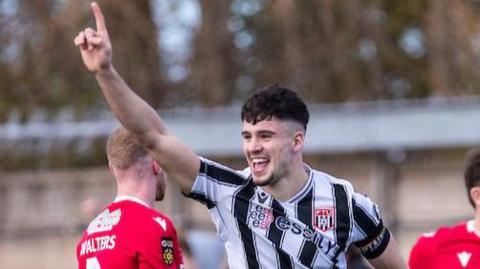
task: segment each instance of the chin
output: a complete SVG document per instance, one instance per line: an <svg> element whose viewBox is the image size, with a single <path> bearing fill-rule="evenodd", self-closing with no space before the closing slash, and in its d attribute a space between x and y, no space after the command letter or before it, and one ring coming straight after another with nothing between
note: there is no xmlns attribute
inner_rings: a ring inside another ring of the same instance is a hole
<svg viewBox="0 0 480 269"><path fill-rule="evenodd" d="M264 186L268 185L273 182L273 177L271 176L266 176L262 177L253 177L253 181L255 185L260 186Z"/></svg>

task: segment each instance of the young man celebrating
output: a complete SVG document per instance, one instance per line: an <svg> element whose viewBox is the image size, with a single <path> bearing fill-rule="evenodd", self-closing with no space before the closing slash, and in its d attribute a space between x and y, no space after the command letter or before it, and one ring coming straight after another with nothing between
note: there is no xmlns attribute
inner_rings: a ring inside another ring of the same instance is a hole
<svg viewBox="0 0 480 269"><path fill-rule="evenodd" d="M474 219L466 222L461 223L453 227L441 227L435 232L426 234L419 238L410 255L409 264L411 269L444 269L480 268L480 149L476 149L468 153L464 175L465 185L469 201L474 209Z"/></svg>
<svg viewBox="0 0 480 269"><path fill-rule="evenodd" d="M107 143L107 154L111 171L115 177L117 184L117 195L114 201L99 214L89 225L78 244L76 251L79 269L131 269L164 268L179 269L183 268L183 262L176 232L172 222L169 218L154 209L155 200L159 201L163 199L165 191L165 174L160 167L148 154L136 138L125 129L121 127L110 136Z"/></svg>
<svg viewBox="0 0 480 269"><path fill-rule="evenodd" d="M302 152L309 115L306 105L294 92L276 85L257 93L245 102L242 110L243 132L243 149L249 168L239 172L207 159L199 157L176 137L169 133L158 114L130 89L116 71L111 62L112 50L103 15L97 4L92 3L97 29L87 28L79 33L73 42L79 47L85 66L94 74L111 109L124 126L138 138L151 155L165 170L169 177L178 183L183 193L206 204L221 240L225 243L230 268L346 268L345 250L354 242L376 268L406 268L399 254L394 240L389 231L383 224L376 205L364 196L354 192L351 184L311 168L303 162Z"/></svg>

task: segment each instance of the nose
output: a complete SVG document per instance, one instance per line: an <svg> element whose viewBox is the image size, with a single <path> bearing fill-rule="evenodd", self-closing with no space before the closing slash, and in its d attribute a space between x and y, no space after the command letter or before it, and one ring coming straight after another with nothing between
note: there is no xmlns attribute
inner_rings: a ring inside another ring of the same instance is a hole
<svg viewBox="0 0 480 269"><path fill-rule="evenodd" d="M253 138L248 142L247 148L250 153L257 153L261 151L262 149L262 145L257 139Z"/></svg>

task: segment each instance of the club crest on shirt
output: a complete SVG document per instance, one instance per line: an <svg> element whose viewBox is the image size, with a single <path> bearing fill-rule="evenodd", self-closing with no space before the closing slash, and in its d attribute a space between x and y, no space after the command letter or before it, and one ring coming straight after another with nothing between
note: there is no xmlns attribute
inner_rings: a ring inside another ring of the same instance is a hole
<svg viewBox="0 0 480 269"><path fill-rule="evenodd" d="M335 227L335 208L315 208L314 217L314 223L315 227L324 232L325 232Z"/></svg>
<svg viewBox="0 0 480 269"><path fill-rule="evenodd" d="M172 265L174 260L174 247L173 240L170 238L168 238L162 237L161 245L162 249L162 256L163 260L166 265Z"/></svg>

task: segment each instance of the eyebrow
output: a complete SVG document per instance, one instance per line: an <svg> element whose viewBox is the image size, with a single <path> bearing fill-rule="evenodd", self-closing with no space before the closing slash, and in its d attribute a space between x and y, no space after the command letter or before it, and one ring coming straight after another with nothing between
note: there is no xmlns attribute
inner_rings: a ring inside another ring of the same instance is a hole
<svg viewBox="0 0 480 269"><path fill-rule="evenodd" d="M242 135L255 133L260 134L276 134L276 132L275 131L265 130L260 130L255 132L247 131L242 131L241 133Z"/></svg>
<svg viewBox="0 0 480 269"><path fill-rule="evenodd" d="M260 134L275 134L276 132L268 130L261 130L256 133Z"/></svg>

